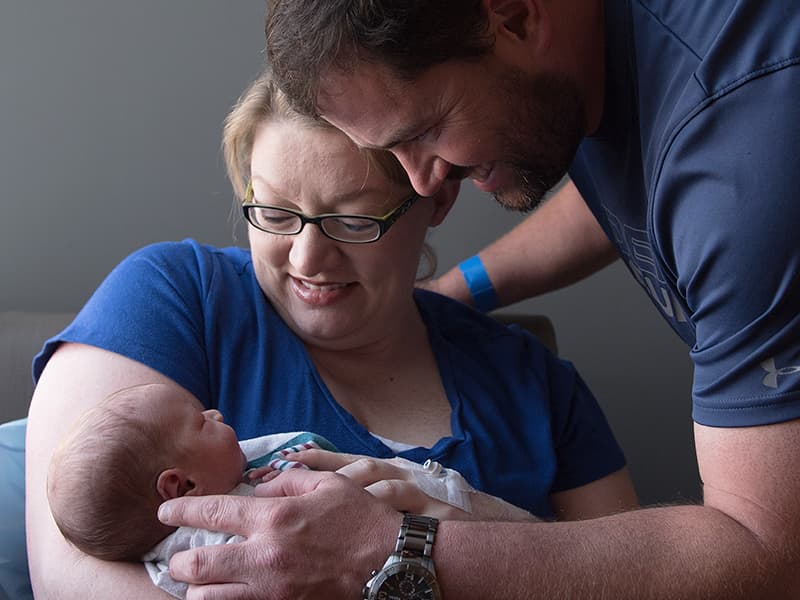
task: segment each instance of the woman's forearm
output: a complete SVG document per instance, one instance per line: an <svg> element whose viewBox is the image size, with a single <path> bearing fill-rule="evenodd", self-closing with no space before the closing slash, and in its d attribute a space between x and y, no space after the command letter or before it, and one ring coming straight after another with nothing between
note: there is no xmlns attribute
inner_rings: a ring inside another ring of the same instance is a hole
<svg viewBox="0 0 800 600"><path fill-rule="evenodd" d="M161 600L172 597L153 584L142 564L101 561L80 552L68 543L57 528L50 511L46 491L48 465L55 446L80 413L111 392L133 384L166 379L150 369L118 355L92 347L66 343L57 351L48 364L38 384L32 401L28 419L26 445L26 526L30 575L36 599L78 600L120 598L135 598L139 600Z"/></svg>
<svg viewBox="0 0 800 600"><path fill-rule="evenodd" d="M113 598L135 598L139 600L164 600L172 597L154 585L142 564L102 561L83 554L68 545L57 531L45 532L42 527L37 527L29 540L29 565L34 594L37 599L68 600L106 599Z"/></svg>

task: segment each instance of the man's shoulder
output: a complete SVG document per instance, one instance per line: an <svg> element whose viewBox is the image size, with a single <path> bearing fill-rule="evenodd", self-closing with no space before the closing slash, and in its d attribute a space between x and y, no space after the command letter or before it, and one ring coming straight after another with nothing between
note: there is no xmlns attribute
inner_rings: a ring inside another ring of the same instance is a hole
<svg viewBox="0 0 800 600"><path fill-rule="evenodd" d="M632 3L632 23L637 52L644 47L657 48L668 60L663 64L675 66L680 64L678 55L683 53L685 62L697 62L691 76L709 96L718 95L747 80L785 67L800 60L800 15L795 0L778 0L768 3L758 0L719 0L703 3L663 0L639 0ZM653 64L638 64L639 74L654 73Z"/></svg>

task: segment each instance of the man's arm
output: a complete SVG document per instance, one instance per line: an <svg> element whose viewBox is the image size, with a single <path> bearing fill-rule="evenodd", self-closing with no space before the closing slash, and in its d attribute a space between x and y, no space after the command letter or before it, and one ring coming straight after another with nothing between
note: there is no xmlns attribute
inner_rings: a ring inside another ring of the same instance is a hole
<svg viewBox="0 0 800 600"><path fill-rule="evenodd" d="M569 180L556 193L531 215L509 232L478 253L497 294L499 304L503 306L564 287L580 280L607 266L618 257L616 250L583 200L573 183ZM463 276L457 266L438 278L427 283L424 287L452 297L467 304L473 304Z"/></svg>
<svg viewBox="0 0 800 600"><path fill-rule="evenodd" d="M694 598L736 600L797 598L800 591L800 481L796 468L800 447L800 420L770 426L723 429L696 426L696 440L701 472L706 484L705 505L642 509L590 520L550 523L443 521L432 553L445 597L461 600L583 598L617 600ZM272 497L254 498L213 497L176 499L162 505L165 522L234 531L249 538L245 544L204 548L174 555L170 566L174 577L197 583L229 581L231 585L214 585L214 599L237 598L237 589L244 581L254 597L323 597L335 599L356 598L371 569L379 568L389 554L401 520L399 515L342 475L295 469L282 473L269 483ZM292 560L297 548L303 548L303 561ZM305 565L315 564L311 574Z"/></svg>
<svg viewBox="0 0 800 600"><path fill-rule="evenodd" d="M102 561L85 555L66 542L53 521L46 495L46 476L50 457L59 440L82 412L114 391L140 383L153 382L171 382L167 378L137 362L107 351L84 345L66 344L59 348L48 363L36 387L28 419L26 447L26 522L29 563L32 584L37 599L137 598L142 600L172 598L152 583L142 564Z"/></svg>
<svg viewBox="0 0 800 600"><path fill-rule="evenodd" d="M482 598L563 598L644 599L705 598L711 599L796 598L800 595L800 480L796 467L800 453L800 420L764 427L720 429L696 425L695 432L700 471L705 485L704 506L680 506L640 510L590 521L529 525L523 533L520 524L469 524L450 522L441 524L435 556L439 575L447 595L463 599Z"/></svg>

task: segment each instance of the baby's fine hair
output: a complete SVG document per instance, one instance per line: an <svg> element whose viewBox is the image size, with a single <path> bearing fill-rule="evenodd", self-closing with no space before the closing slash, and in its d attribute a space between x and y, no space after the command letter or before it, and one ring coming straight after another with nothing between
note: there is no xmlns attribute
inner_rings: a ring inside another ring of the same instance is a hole
<svg viewBox="0 0 800 600"><path fill-rule="evenodd" d="M152 386L140 385L118 391L84 413L57 448L51 460L47 480L47 495L56 524L66 539L83 552L101 559L137 561L163 538L175 529L158 522L157 510L162 500L156 488L158 475L179 457L180 449L170 444L169 425L158 419L148 422L136 411L137 405Z"/></svg>

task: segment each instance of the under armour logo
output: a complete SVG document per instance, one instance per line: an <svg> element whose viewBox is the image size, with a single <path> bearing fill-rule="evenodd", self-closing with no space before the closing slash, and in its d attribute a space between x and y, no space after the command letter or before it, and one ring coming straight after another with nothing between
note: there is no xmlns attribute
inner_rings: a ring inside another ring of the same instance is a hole
<svg viewBox="0 0 800 600"><path fill-rule="evenodd" d="M761 368L767 372L762 381L763 385L773 388L778 388L778 375L788 375L800 372L800 366L789 366L778 369L775 364L774 358L771 358L761 363Z"/></svg>

